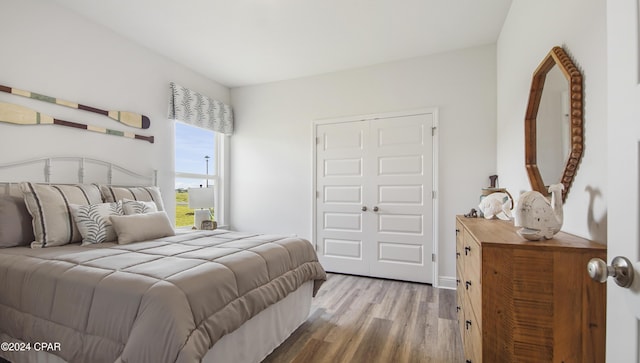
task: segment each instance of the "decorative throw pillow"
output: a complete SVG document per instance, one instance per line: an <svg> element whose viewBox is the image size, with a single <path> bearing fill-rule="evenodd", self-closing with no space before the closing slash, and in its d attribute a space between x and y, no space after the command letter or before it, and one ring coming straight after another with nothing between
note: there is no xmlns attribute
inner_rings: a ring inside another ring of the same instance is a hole
<svg viewBox="0 0 640 363"><path fill-rule="evenodd" d="M27 246L34 241L34 236L32 224L32 218L27 209L23 197L7 195L8 196L0 196L0 248L5 247Z"/></svg>
<svg viewBox="0 0 640 363"><path fill-rule="evenodd" d="M156 206L155 202L151 201L147 202L143 201L139 201L124 199L122 202L122 206L123 214L125 215L140 214L144 214L149 213L158 212L157 206Z"/></svg>
<svg viewBox="0 0 640 363"><path fill-rule="evenodd" d="M154 186L138 187L119 187L104 185L100 185L99 187L105 202L116 202L120 200L128 199L138 201L153 201L156 205L158 211L163 211L164 207L161 196L160 189Z"/></svg>
<svg viewBox="0 0 640 363"><path fill-rule="evenodd" d="M122 215L123 211L121 203L99 203L101 204L82 205L70 205L72 214L82 238L82 245L96 244L98 243L115 241L117 237L109 217L113 215Z"/></svg>
<svg viewBox="0 0 640 363"><path fill-rule="evenodd" d="M82 237L71 214L70 209L71 204L85 205L102 203L100 191L96 185L44 185L26 182L20 183L26 206L33 219L33 228L35 239L31 246L33 248L65 245L69 243L81 241Z"/></svg>
<svg viewBox="0 0 640 363"><path fill-rule="evenodd" d="M125 244L149 240L169 236L176 235L167 214L163 211L151 213L127 215L118 216L114 215L110 217L112 223L117 235L119 244Z"/></svg>

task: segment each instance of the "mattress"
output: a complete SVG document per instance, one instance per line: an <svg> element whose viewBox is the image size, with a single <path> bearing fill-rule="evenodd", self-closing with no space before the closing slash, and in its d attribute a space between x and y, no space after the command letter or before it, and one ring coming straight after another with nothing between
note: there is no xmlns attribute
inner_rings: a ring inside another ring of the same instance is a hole
<svg viewBox="0 0 640 363"><path fill-rule="evenodd" d="M58 342L60 349L49 352L68 362L194 362L202 360L215 344L272 305L279 302L308 282L312 282L314 294L326 277L312 245L304 239L278 236L241 233L217 230L192 233L124 245L106 243L89 246L70 245L39 249L20 247L0 250L0 334L27 342Z"/></svg>

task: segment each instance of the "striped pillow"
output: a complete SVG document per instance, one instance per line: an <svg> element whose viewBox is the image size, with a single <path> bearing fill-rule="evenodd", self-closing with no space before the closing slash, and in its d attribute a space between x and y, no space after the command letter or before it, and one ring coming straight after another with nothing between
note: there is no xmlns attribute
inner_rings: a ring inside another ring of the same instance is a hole
<svg viewBox="0 0 640 363"><path fill-rule="evenodd" d="M44 185L23 181L20 185L27 208L33 219L33 225L35 240L31 245L32 248L64 245L69 243L82 241L82 237L72 216L70 206L71 204L84 205L102 203L102 198L98 187L94 185Z"/></svg>
<svg viewBox="0 0 640 363"><path fill-rule="evenodd" d="M154 186L140 187L119 187L104 185L99 185L105 203L120 201L126 199L138 201L153 201L156 205L158 211L163 211L164 207L159 187Z"/></svg>

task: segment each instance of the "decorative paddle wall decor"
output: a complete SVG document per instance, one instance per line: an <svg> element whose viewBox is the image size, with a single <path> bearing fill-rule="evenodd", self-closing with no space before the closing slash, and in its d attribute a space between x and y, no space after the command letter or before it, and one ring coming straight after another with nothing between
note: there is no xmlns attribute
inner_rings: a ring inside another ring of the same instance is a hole
<svg viewBox="0 0 640 363"><path fill-rule="evenodd" d="M106 134L120 136L135 139L144 140L154 144L154 136L145 136L132 133L109 129L101 127L62 120L56 119L51 116L41 113L23 106L8 103L0 102L0 122L22 125L57 125L71 127L84 130Z"/></svg>
<svg viewBox="0 0 640 363"><path fill-rule="evenodd" d="M146 116L131 112L123 111L109 111L71 102L32 92L13 88L6 86L0 85L0 91L33 99L65 106L71 108L83 110L99 114L104 115L114 120L129 126L142 129L147 129L150 125L150 119Z"/></svg>

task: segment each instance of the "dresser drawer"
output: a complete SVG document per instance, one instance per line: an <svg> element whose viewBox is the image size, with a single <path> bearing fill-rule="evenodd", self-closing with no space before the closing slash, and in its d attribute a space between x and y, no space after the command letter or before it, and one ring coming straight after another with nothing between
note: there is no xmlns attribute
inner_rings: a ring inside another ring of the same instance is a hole
<svg viewBox="0 0 640 363"><path fill-rule="evenodd" d="M457 304L456 308L458 323L459 332L461 340L464 344L465 334L465 315L467 302L466 301L466 297L464 291L459 288L457 291Z"/></svg>
<svg viewBox="0 0 640 363"><path fill-rule="evenodd" d="M469 361L473 363L478 363L482 362L482 330L473 311L468 309L465 314L464 335L463 343L465 354L465 361Z"/></svg>
<svg viewBox="0 0 640 363"><path fill-rule="evenodd" d="M463 249L461 255L464 262L463 270L471 272L474 276L481 276L481 250L480 246L468 232L464 234L463 245ZM469 277L470 273L465 273L466 277Z"/></svg>

